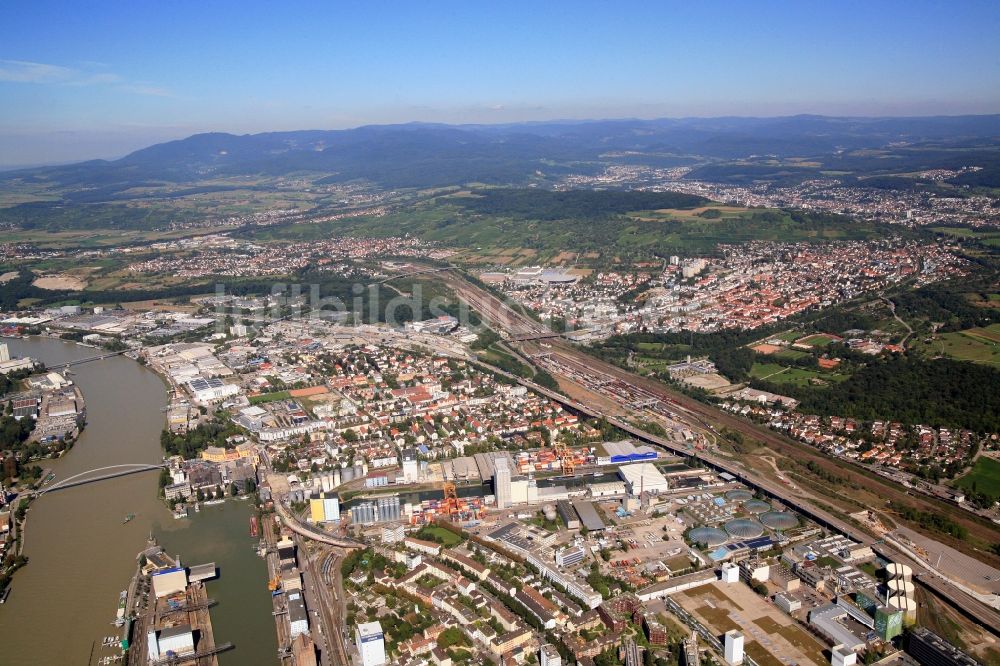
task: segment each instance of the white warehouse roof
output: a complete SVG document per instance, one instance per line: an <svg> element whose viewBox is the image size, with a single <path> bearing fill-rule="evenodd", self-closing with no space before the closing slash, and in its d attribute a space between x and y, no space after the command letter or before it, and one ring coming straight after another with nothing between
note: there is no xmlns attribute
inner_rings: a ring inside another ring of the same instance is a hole
<svg viewBox="0 0 1000 666"><path fill-rule="evenodd" d="M619 474L625 482L631 494L636 495L643 491L656 493L668 491L668 482L661 472L651 463L637 463L619 467Z"/></svg>

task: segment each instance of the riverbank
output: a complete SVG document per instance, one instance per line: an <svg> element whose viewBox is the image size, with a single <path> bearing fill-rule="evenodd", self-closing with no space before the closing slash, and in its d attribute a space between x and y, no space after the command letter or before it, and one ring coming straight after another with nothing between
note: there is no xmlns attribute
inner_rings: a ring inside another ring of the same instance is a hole
<svg viewBox="0 0 1000 666"><path fill-rule="evenodd" d="M110 617L100 612L103 603L113 604L121 590L121 582L135 570L134 553L141 548L150 532L171 518L156 497L156 474L144 473L43 494L30 504L30 537L20 545L30 564L17 572L10 596L0 610L0 641L4 646L4 663L84 663L90 654L95 638L108 634ZM72 378L86 398L88 423L72 450L46 464L60 480L95 469L130 463L156 464L163 460L158 441L163 422L162 407L166 404L165 387L158 377L130 359L117 357L75 366ZM27 339L5 339L13 355L34 357L51 368L92 356L94 350L51 338L34 337ZM59 640L38 640L41 627L58 627ZM131 512L138 517L123 526L122 517Z"/></svg>
<svg viewBox="0 0 1000 666"><path fill-rule="evenodd" d="M218 601L218 611L213 610L213 629L219 640L232 641L238 648L218 656L222 666L274 665L277 652L266 566L256 552L258 540L249 537L250 502L236 501L205 507L187 520L175 520L158 495L157 473L145 472L41 495L31 508L31 538L23 548L31 564L18 572L15 587L6 604L0 607L0 642L4 647L4 664L85 664L95 644L114 629L104 608L114 609L125 581L136 571L135 553L142 549L151 532L168 553L181 553L193 562L216 562L225 575L205 583L208 596ZM125 463L160 464L164 455L160 445L169 388L156 373L130 358L119 356L74 366L74 380L87 396L88 424L75 447L51 465L58 478ZM55 339L35 337L28 339L7 339L13 354L37 358L50 367L93 356L93 350ZM58 627L59 640L39 640L41 627ZM132 512L136 517L123 525L123 518Z"/></svg>

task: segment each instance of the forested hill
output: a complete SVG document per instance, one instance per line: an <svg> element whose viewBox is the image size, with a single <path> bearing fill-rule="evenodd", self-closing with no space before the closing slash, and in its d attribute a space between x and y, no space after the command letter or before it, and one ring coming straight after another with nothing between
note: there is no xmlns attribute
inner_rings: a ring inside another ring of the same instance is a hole
<svg viewBox="0 0 1000 666"><path fill-rule="evenodd" d="M846 151L866 151L905 144L921 152L923 169L945 158L964 160L942 148L980 146L995 149L1000 131L1000 115L910 118L844 118L813 116L765 118L703 118L523 123L500 126L418 124L371 126L342 130L313 130L250 134L206 133L148 147L122 158L0 173L0 184L14 182L83 191L107 187L110 194L149 181L192 182L213 178L250 175L267 176L308 173L326 174L337 182L364 179L384 187L422 187L463 183L520 184L538 177L599 170L609 163L649 162L658 166L690 164L692 155L713 160L741 160L756 156L843 156ZM886 160L879 157L879 163L862 165L866 171L883 169ZM926 161L927 147L937 147L934 160ZM982 181L991 171L975 176ZM850 164L836 169L851 171Z"/></svg>
<svg viewBox="0 0 1000 666"><path fill-rule="evenodd" d="M798 410L806 413L847 416L865 420L894 420L910 424L965 428L984 433L1000 432L1000 392L994 389L1000 385L1000 371L985 366L942 358L927 360L914 356L894 355L886 359L873 361L846 380L823 389L796 390L786 385L771 386L764 382L754 382L754 386L776 390L803 399Z"/></svg>
<svg viewBox="0 0 1000 666"><path fill-rule="evenodd" d="M601 218L633 211L664 209L691 209L708 204L710 200L699 196L673 192L607 191L574 190L564 191L553 191L534 189L495 189L474 191L473 196L455 200L468 209L483 214L524 219L548 220Z"/></svg>

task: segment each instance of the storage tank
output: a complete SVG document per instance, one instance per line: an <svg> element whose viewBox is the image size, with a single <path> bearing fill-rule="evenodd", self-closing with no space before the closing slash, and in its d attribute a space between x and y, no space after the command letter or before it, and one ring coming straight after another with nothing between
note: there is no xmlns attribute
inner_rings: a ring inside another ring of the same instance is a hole
<svg viewBox="0 0 1000 666"><path fill-rule="evenodd" d="M331 492L333 489L333 481L332 474L326 473L321 476L321 481L323 492Z"/></svg>
<svg viewBox="0 0 1000 666"><path fill-rule="evenodd" d="M557 519L557 514L555 506L551 504L545 504L542 508L543 514L546 520L553 521Z"/></svg>
<svg viewBox="0 0 1000 666"><path fill-rule="evenodd" d="M912 570L910 566L899 563L891 563L887 565L886 569L890 579L899 579L909 581L912 577Z"/></svg>
<svg viewBox="0 0 1000 666"><path fill-rule="evenodd" d="M347 483L352 481L355 477L355 473L353 468L348 467L343 469L341 473L341 477L342 483Z"/></svg>
<svg viewBox="0 0 1000 666"><path fill-rule="evenodd" d="M333 474L333 484L334 488L338 487L341 483L341 469L335 469L332 474Z"/></svg>
<svg viewBox="0 0 1000 666"><path fill-rule="evenodd" d="M914 593L914 584L910 581L899 578L887 581L887 586L891 593L898 594L909 597L912 597Z"/></svg>
<svg viewBox="0 0 1000 666"><path fill-rule="evenodd" d="M904 622L907 624L912 624L916 621L917 607L915 600L911 598L903 598L898 601L900 602L893 601L893 604L902 610L904 614Z"/></svg>

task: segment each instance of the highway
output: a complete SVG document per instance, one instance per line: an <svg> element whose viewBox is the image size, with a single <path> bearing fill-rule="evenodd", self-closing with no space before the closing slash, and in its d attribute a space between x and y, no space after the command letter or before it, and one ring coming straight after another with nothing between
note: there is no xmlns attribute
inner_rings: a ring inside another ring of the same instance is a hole
<svg viewBox="0 0 1000 666"><path fill-rule="evenodd" d="M590 370L605 374L621 382L641 395L650 394L672 406L670 417L688 423L696 430L706 429L716 435L715 423L760 441L774 449L797 460L816 460L843 476L848 466L804 445L791 441L771 431L672 391L659 383L639 376L590 356L560 340L553 340L546 343L553 352L572 359ZM791 488L771 481L730 460L708 454L697 454L698 458L711 468L732 474L746 484L780 501L826 527L868 545L875 545L875 539L866 532L793 493ZM910 564L917 580L975 622L1000 636L1000 613L979 601L897 549L883 543L877 545L879 554L888 560ZM445 275L442 279L454 288L457 294L492 324L505 329L509 339L541 333L543 325L517 312L492 294L461 278L457 271ZM681 444L651 434L619 418L491 366L493 371L506 376L574 410L592 417L602 417L637 439L675 453L691 455L691 451ZM878 489L888 500L929 505L931 509L953 513L953 508L942 502L908 495L904 489L870 475L858 475L857 481ZM640 418L646 418L645 414L622 405L624 411ZM573 377L562 377L579 385ZM522 350L521 356L531 356Z"/></svg>
<svg viewBox="0 0 1000 666"><path fill-rule="evenodd" d="M291 515L287 508L282 505L280 501L276 501L274 505L277 512L286 526L300 536L332 546L349 549L358 548L362 549L366 547L363 543L346 538L338 537L308 525Z"/></svg>

